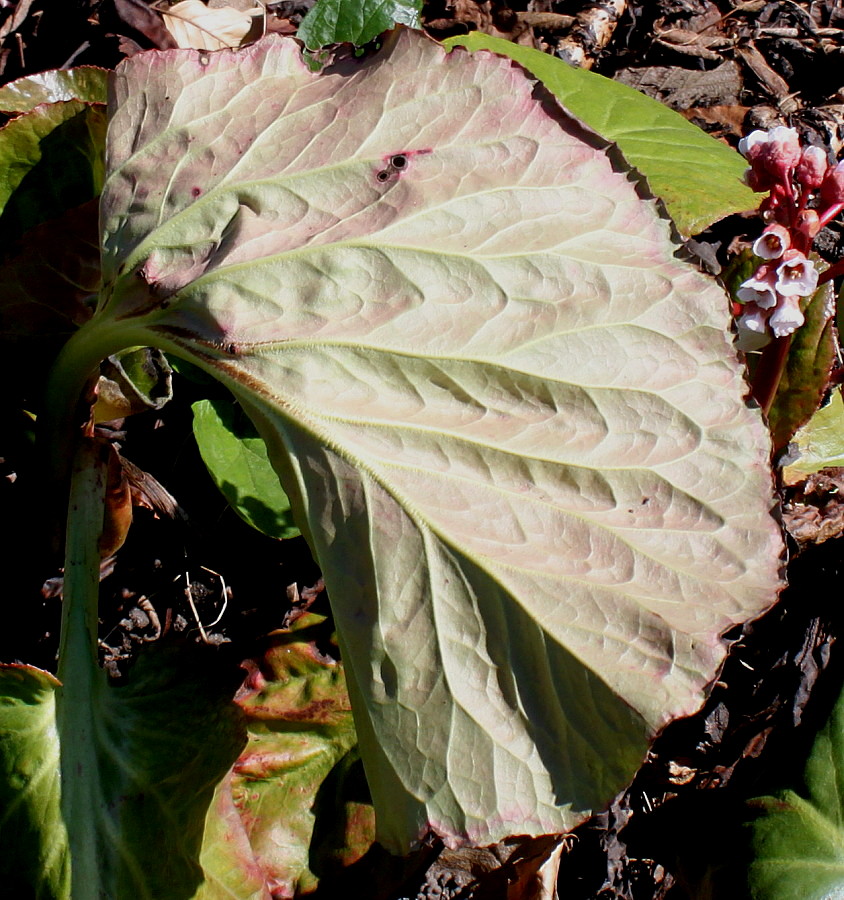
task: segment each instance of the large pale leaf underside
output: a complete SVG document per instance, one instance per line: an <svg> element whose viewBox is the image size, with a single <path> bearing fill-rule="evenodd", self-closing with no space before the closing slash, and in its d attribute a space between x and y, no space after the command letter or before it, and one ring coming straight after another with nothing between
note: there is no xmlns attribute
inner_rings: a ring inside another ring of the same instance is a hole
<svg viewBox="0 0 844 900"><path fill-rule="evenodd" d="M191 357L230 384L261 430L329 585L382 842L399 849L431 828L449 841L491 842L511 833L563 832L612 796L633 774L656 728L698 706L726 651L721 633L771 604L777 587L778 530L771 518L766 432L757 413L745 407L742 377L727 334L727 302L717 285L675 256L669 225L603 151L602 144L511 62L489 54L448 53L419 35L404 31L372 58L343 60L315 75L302 64L296 43L270 38L242 52L142 54L121 65L113 82L108 181L102 204L105 292L90 332L109 342L155 343Z"/></svg>

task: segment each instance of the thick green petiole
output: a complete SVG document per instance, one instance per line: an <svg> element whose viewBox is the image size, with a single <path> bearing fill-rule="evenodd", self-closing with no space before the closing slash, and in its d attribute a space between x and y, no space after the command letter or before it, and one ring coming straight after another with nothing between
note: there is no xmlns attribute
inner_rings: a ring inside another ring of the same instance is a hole
<svg viewBox="0 0 844 900"><path fill-rule="evenodd" d="M95 821L103 800L95 749L96 695L105 688L104 675L97 662L97 635L99 579L99 539L103 522L106 471L94 442L85 439L79 446L73 460L67 528L64 592L58 677L62 684L57 695L57 721L61 750L61 808L68 832L72 872L72 897L76 900L100 898L100 856Z"/></svg>

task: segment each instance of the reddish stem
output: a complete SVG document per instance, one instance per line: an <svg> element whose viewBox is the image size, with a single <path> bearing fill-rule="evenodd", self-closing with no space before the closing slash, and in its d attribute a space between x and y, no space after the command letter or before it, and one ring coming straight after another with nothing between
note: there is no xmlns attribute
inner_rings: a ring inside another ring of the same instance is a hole
<svg viewBox="0 0 844 900"><path fill-rule="evenodd" d="M793 169L787 169L781 180L781 184L784 190L785 196L789 202L788 212L790 221L789 225L793 225L795 221L798 209L798 204L795 195L792 183L792 177Z"/></svg>
<svg viewBox="0 0 844 900"><path fill-rule="evenodd" d="M765 415L768 416L779 386L788 356L788 352L791 344L791 335L781 338L776 338L769 344L763 350L755 370L751 387L752 393Z"/></svg>
<svg viewBox="0 0 844 900"><path fill-rule="evenodd" d="M818 283L819 287L824 284L841 275L844 275L844 259L841 259L830 265L823 271L819 274Z"/></svg>
<svg viewBox="0 0 844 900"><path fill-rule="evenodd" d="M844 203L838 203L831 206L820 215L819 220L819 227L822 228L838 215L844 208Z"/></svg>

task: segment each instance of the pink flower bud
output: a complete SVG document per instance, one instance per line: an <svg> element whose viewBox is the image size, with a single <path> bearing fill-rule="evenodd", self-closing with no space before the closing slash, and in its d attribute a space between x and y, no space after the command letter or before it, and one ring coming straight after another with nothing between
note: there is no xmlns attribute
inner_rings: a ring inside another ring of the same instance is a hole
<svg viewBox="0 0 844 900"><path fill-rule="evenodd" d="M795 129L782 126L778 126L769 130L767 143L763 148L762 155L765 160L767 169L773 172L793 169L799 163L802 153L799 136Z"/></svg>
<svg viewBox="0 0 844 900"><path fill-rule="evenodd" d="M754 304L761 309L769 309L774 307L777 301L776 288L777 273L775 268L769 265L762 265L756 271L753 276L742 283L736 291L736 297L741 302Z"/></svg>
<svg viewBox="0 0 844 900"><path fill-rule="evenodd" d="M817 288L819 274L810 260L800 251L793 249L788 249L783 256L783 260L776 270L776 291L785 297L811 296Z"/></svg>
<svg viewBox="0 0 844 900"><path fill-rule="evenodd" d="M787 184L787 190L791 189L790 181L791 175L801 158L800 139L795 129L777 126L767 132L755 131L739 142L739 149L751 164L754 174L749 180L754 180L760 184L766 183L765 173L777 180Z"/></svg>
<svg viewBox="0 0 844 900"><path fill-rule="evenodd" d="M767 226L762 234L753 244L753 253L760 258L771 260L780 258L790 246L791 238L787 229L778 224L772 224Z"/></svg>
<svg viewBox="0 0 844 900"><path fill-rule="evenodd" d="M804 149L794 175L798 182L808 189L816 189L820 186L829 167L826 153L822 148L815 146L809 146Z"/></svg>
<svg viewBox="0 0 844 900"><path fill-rule="evenodd" d="M740 140L738 146L739 152L749 160L753 156L757 156L761 150L761 146L768 141L768 133L761 130L756 130Z"/></svg>
<svg viewBox="0 0 844 900"><path fill-rule="evenodd" d="M745 171L743 178L745 184L753 191L759 193L770 190L775 183L774 179L768 172L755 169L752 166Z"/></svg>
<svg viewBox="0 0 844 900"><path fill-rule="evenodd" d="M780 338L790 335L805 322L805 318L799 307L799 297L784 297L782 302L769 318L768 323L775 337Z"/></svg>
<svg viewBox="0 0 844 900"><path fill-rule="evenodd" d="M796 224L796 230L800 235L806 239L806 246L811 247L812 242L821 229L821 225L820 218L817 211L813 209L804 209L798 216Z"/></svg>
<svg viewBox="0 0 844 900"><path fill-rule="evenodd" d="M832 206L844 202L844 161L842 161L828 170L820 188L820 193L822 204L826 206Z"/></svg>

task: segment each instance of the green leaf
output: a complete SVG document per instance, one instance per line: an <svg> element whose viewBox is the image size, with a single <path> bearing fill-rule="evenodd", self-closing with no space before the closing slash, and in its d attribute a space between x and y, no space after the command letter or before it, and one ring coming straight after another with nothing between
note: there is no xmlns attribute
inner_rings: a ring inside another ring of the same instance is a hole
<svg viewBox="0 0 844 900"><path fill-rule="evenodd" d="M9 243L40 223L60 216L67 210L82 204L100 194L104 170L103 153L105 142L106 117L103 107L76 100L43 105L8 122L0 131L0 245L7 251Z"/></svg>
<svg viewBox="0 0 844 900"><path fill-rule="evenodd" d="M70 898L70 860L67 848L67 831L93 836L98 880L86 886L102 894L74 891L73 900L90 896L131 897L164 900L190 898L203 879L198 861L205 816L214 787L242 746L240 724L234 707L227 702L224 681L188 648L147 647L124 684L111 685L97 672L89 709L71 710L64 728L57 724L55 694L61 687L54 677L31 667L0 665L0 837L3 847L0 862L5 893L14 897ZM90 742L79 750L95 762L93 803L76 805L69 820L63 816L60 804L60 741L63 753L67 744ZM93 734L78 725L91 714L97 722Z"/></svg>
<svg viewBox="0 0 844 900"><path fill-rule="evenodd" d="M372 40L382 33L400 24L413 28L420 28L421 0L318 0L302 21L296 35L312 51L329 45L346 42L360 46Z"/></svg>
<svg viewBox="0 0 844 900"><path fill-rule="evenodd" d="M230 688L218 667L191 648L150 645L142 654L124 684L110 685L101 681L93 700L99 802L89 808L76 809L76 817L91 817L86 825L96 834L100 872L106 896L165 900L191 897L202 880L199 858L205 818L216 786L243 745L241 720L230 700ZM73 732L67 728L62 738L73 740ZM83 824L72 820L68 826L77 829Z"/></svg>
<svg viewBox="0 0 844 900"><path fill-rule="evenodd" d="M130 897L142 900L188 900L202 880L198 859L205 816L214 788L243 747L241 719L231 699L230 676L204 648L157 643L140 654L129 674L118 684L111 683L97 664L98 539L102 527L105 468L95 441L82 441L74 460L69 507L59 668L60 681L30 668L2 667L0 719L0 797L18 797L2 807L0 826L4 831L4 853L22 841L20 878L27 884L14 896L80 900ZM42 868L31 868L32 856L41 857Z"/></svg>
<svg viewBox="0 0 844 900"><path fill-rule="evenodd" d="M55 692L59 682L50 674L30 666L0 664L0 847L0 874L5 895L12 897L59 898L69 896L70 876L66 830L60 809L59 744L55 721Z"/></svg>
<svg viewBox="0 0 844 900"><path fill-rule="evenodd" d="M235 402L219 399L203 400L193 404L194 432L201 455L213 479L232 507L248 524L272 538L291 538L300 534L292 518L290 503L268 458L266 446L253 425Z"/></svg>
<svg viewBox="0 0 844 900"><path fill-rule="evenodd" d="M808 475L819 471L824 468L844 466L844 402L839 388L833 392L829 403L818 410L805 426L796 433L795 440L800 456L796 461L784 468L783 475L787 483L802 475Z"/></svg>
<svg viewBox="0 0 844 900"><path fill-rule="evenodd" d="M788 358L771 407L768 418L775 451L785 447L800 427L807 423L818 408L828 388L830 373L836 359L837 345L833 320L835 305L834 285L830 281L819 288L804 308L805 324L794 333L788 353Z"/></svg>
<svg viewBox="0 0 844 900"><path fill-rule="evenodd" d="M108 70L91 66L84 66L71 69L53 70L20 78L0 87L0 111L8 113L24 113L32 111L35 107L41 104L72 100L103 104L107 103L107 86Z"/></svg>
<svg viewBox="0 0 844 900"><path fill-rule="evenodd" d="M568 110L608 140L616 143L629 163L645 176L653 193L662 199L681 233L686 236L700 232L714 222L730 214L756 208L760 199L741 180L748 165L739 154L690 123L673 110L627 86L586 70L573 67L551 55L478 32L446 39L446 47L463 46L472 51L489 50L511 58L522 65L551 91Z"/></svg>
<svg viewBox="0 0 844 900"><path fill-rule="evenodd" d="M773 796L760 798L752 803L762 814L752 823L753 857L748 873L753 900L826 900L844 895L844 693L842 693L826 724L817 734L804 774L804 784L799 791L787 790Z"/></svg>
<svg viewBox="0 0 844 900"><path fill-rule="evenodd" d="M728 333L727 299L714 281L678 258L671 225L604 153L602 141L547 101L539 102L522 70L494 54L449 52L407 30L387 39L380 54L309 72L294 41L266 40L243 51L202 55L188 51L135 56L117 70L109 138L109 175L102 202L104 290L98 315L70 341L62 365L84 371L123 342L156 345L199 364L230 388L257 426L324 575L332 601L361 750L378 816L378 839L400 851L430 830L450 843L488 844L509 835L565 832L606 802L633 776L656 730L699 706L726 653L725 630L771 605L778 587L779 530L772 518L767 433L758 411L746 407L744 379Z"/></svg>
<svg viewBox="0 0 844 900"><path fill-rule="evenodd" d="M343 814L343 805L324 808L316 800L323 785L334 771L342 778L348 777L348 760L356 742L351 710L341 664L321 654L315 643L321 617L309 615L298 621L292 633L278 634L261 660L248 662L248 676L236 699L246 718L249 740L229 776L218 787L210 814L201 860L207 883L196 900L209 900L214 897L250 898L267 885L284 896L299 896L315 889L319 880L311 868L318 813L329 820ZM353 850L349 863L360 857L371 842L374 823L370 820L367 838ZM323 832L336 823L321 822ZM344 844L345 828L339 843Z"/></svg>

